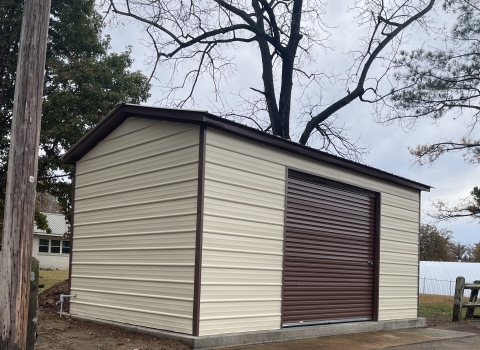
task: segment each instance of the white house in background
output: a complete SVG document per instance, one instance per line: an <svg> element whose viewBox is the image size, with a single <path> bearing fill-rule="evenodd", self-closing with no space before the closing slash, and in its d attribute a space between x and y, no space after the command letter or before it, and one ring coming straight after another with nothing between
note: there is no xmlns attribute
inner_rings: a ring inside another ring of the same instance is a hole
<svg viewBox="0 0 480 350"><path fill-rule="evenodd" d="M48 233L34 226L33 243L33 249L32 256L39 260L40 268L51 269L68 270L69 266L70 244L70 240L63 237L68 230L68 225L63 214L42 213L47 216L47 220L52 233Z"/></svg>

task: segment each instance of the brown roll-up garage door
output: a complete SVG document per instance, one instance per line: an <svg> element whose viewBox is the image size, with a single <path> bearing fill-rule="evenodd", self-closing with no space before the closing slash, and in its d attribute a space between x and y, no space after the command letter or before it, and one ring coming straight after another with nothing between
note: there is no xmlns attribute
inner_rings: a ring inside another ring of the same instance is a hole
<svg viewBox="0 0 480 350"><path fill-rule="evenodd" d="M282 317L283 326L289 326L336 322L361 321L374 319L374 300L376 296L376 278L375 243L377 204L377 194L369 191L289 170L287 189L287 198Z"/></svg>

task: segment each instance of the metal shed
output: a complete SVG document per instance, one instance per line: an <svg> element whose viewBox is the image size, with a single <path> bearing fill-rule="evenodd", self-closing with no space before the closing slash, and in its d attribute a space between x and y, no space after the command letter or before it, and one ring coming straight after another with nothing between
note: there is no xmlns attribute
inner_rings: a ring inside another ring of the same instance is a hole
<svg viewBox="0 0 480 350"><path fill-rule="evenodd" d="M280 330L287 327L362 321L371 323L396 320L418 320L418 249L420 194L431 187L377 169L327 154L203 112L121 104L62 157L65 162L74 166L74 215L71 266L71 293L77 296L72 300L70 312L74 316L176 332L199 337L240 332Z"/></svg>

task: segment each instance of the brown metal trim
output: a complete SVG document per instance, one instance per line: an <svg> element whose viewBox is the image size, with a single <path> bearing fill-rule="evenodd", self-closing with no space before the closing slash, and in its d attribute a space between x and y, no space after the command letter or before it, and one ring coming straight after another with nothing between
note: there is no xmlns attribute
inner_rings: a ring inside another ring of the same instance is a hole
<svg viewBox="0 0 480 350"><path fill-rule="evenodd" d="M68 289L68 294L71 295L71 289L72 267L73 244L74 221L75 196L76 176L76 165L74 164L71 169L72 173L72 184L71 182L72 190L72 198L70 218L70 245L69 264L69 268ZM70 312L70 301L66 304L68 305L67 312Z"/></svg>
<svg viewBox="0 0 480 350"><path fill-rule="evenodd" d="M137 117L188 123L193 123L210 127L282 150L339 167L351 171L409 188L424 191L429 191L431 187L372 167L371 167L336 156L284 139L266 133L202 111L194 111L149 107L136 105L120 104L61 158L66 164L74 164L128 117Z"/></svg>
<svg viewBox="0 0 480 350"><path fill-rule="evenodd" d="M197 212L196 235L195 258L194 288L193 305L192 332L192 336L199 336L200 308L201 286L202 259L203 239L203 227L204 205L205 173L206 138L206 126L201 125L199 129L200 130L199 137L199 154L197 200Z"/></svg>
<svg viewBox="0 0 480 350"><path fill-rule="evenodd" d="M282 273L282 284L281 307L281 312L280 329L282 329L284 324L283 319L283 314L282 309L283 311L284 291L285 269L285 259L286 243L285 245L286 239L286 231L287 209L287 194L289 174L289 167L285 167L285 171L284 204L284 220L283 243L283 250Z"/></svg>
<svg viewBox="0 0 480 350"><path fill-rule="evenodd" d="M376 217L375 230L375 243L374 278L373 305L373 321L379 321L379 284L380 280L379 276L380 270L380 254L381 232L381 193L377 193L376 198L376 212L375 219Z"/></svg>

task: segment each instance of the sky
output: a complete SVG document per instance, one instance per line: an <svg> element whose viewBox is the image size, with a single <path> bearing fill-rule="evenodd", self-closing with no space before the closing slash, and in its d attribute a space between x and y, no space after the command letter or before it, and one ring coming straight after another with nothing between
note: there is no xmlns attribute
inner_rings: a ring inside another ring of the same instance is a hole
<svg viewBox="0 0 480 350"><path fill-rule="evenodd" d="M466 197L474 187L480 185L480 168L464 163L462 153L447 154L430 166L417 166L407 147L463 136L466 121L461 119L446 118L436 125L431 120L425 119L418 123L414 129L406 132L397 124L385 126L375 122L372 105L358 101L354 101L338 113L338 122L351 129L350 135L355 139L359 138L359 146L370 147L370 151L363 161L368 165L432 186L431 192L422 192L422 223L428 223L432 220L426 213L431 210L431 202L438 199L450 203L456 202L459 198ZM305 69L321 69L341 75L351 66L352 60L347 53L358 46L362 28L355 23L352 12L346 11L350 0L329 1L326 20L331 27L328 45L331 49L320 49L314 52L318 59ZM261 69L258 52L254 45L241 45L227 54L235 57L236 69L221 85L222 98L233 106L238 100L235 95L238 91L252 87L260 87ZM147 55L151 54L150 48L143 44L144 37L138 25L122 20L109 22L104 33L111 36L111 50L117 52L124 51L127 45L132 46L133 69L143 71L146 75L150 74ZM470 222L464 218L451 222L443 222L436 224L440 228L450 229L453 233L455 241L467 244L480 242L480 226L478 222ZM437 47L442 44L437 35L415 28L408 32L409 42L402 48L408 50L421 47L428 48ZM195 101L195 106L185 106L197 109L213 111L210 101L214 98L212 92L212 85L205 80L200 82ZM144 104L160 106L159 97L163 92L158 86L165 83L170 67L160 67L158 76L161 81L152 80L152 97ZM347 87L338 82L327 86L322 92L322 101L327 102L343 96ZM445 26L450 29L455 17L444 14L439 7L429 20L438 27ZM294 122L293 139L300 133ZM292 110L300 110L294 99ZM378 67L374 67L373 74L380 71ZM315 147L315 141L310 146Z"/></svg>

